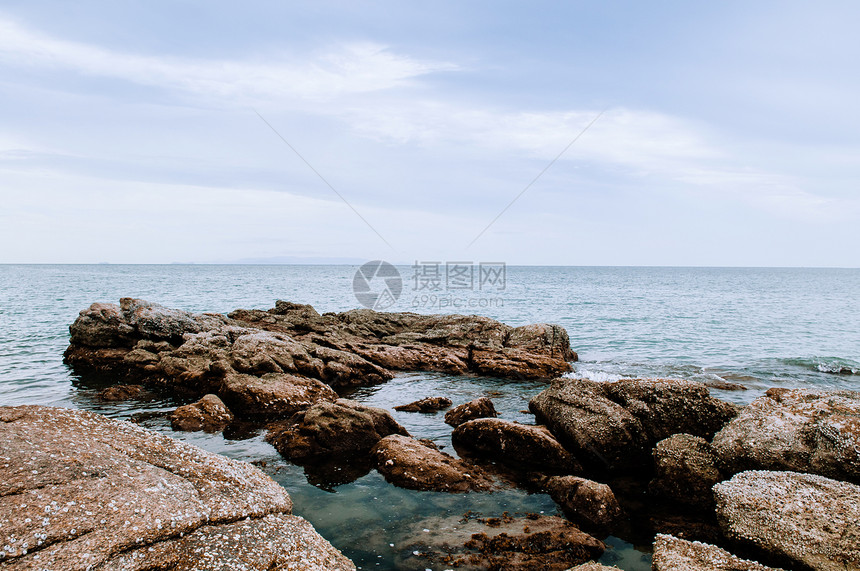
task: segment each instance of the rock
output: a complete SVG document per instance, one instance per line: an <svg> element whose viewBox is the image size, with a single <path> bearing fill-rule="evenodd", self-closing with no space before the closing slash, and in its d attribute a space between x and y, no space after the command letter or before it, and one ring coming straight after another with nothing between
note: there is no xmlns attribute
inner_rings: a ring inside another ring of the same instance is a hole
<svg viewBox="0 0 860 571"><path fill-rule="evenodd" d="M717 516L722 530L728 538L759 549L775 557L823 571L860 570L860 486L816 475L791 472L747 471L736 475L730 480L717 484L714 488Z"/></svg>
<svg viewBox="0 0 860 571"><path fill-rule="evenodd" d="M708 439L738 413L736 406L711 397L706 386L692 381L658 379L641 379L600 382L582 379L561 378L553 381L552 385L531 400L530 407L539 422L546 424L563 445L569 450L589 469L602 472L622 472L639 470L650 463L650 451L656 442L677 433L687 433Z"/></svg>
<svg viewBox="0 0 860 571"><path fill-rule="evenodd" d="M444 417L445 422L451 426L456 427L470 420L481 418L490 418L499 416L491 400L486 397L480 397L449 410Z"/></svg>
<svg viewBox="0 0 860 571"><path fill-rule="evenodd" d="M730 474L752 469L777 470L815 473L831 478L860 484L860 392L773 388L749 405L714 437L713 445L725 468Z"/></svg>
<svg viewBox="0 0 860 571"><path fill-rule="evenodd" d="M216 395L208 394L196 402L179 407L170 415L172 430L217 432L222 430L234 419L234 415Z"/></svg>
<svg viewBox="0 0 860 571"><path fill-rule="evenodd" d="M617 566L609 567L596 562L592 561L571 568L566 571L615 571L619 569Z"/></svg>
<svg viewBox="0 0 860 571"><path fill-rule="evenodd" d="M289 416L318 403L338 401L338 395L332 388L321 381L315 379L282 373L268 373L258 376L231 373L223 381L219 391L232 410L245 416L268 417L280 417Z"/></svg>
<svg viewBox="0 0 860 571"><path fill-rule="evenodd" d="M271 569L299 563L308 569L356 569L353 565L321 537L303 519L291 515L291 501L285 490L251 464L230 460L126 422L115 421L89 412L33 406L0 408L0 540L0 560L5 569L163 569L167 568L210 569L216 559L222 568Z"/></svg>
<svg viewBox="0 0 860 571"><path fill-rule="evenodd" d="M733 391L744 391L749 388L741 384L735 383L730 382L722 379L708 379L703 383L710 388L722 390Z"/></svg>
<svg viewBox="0 0 860 571"><path fill-rule="evenodd" d="M605 545L562 518L532 514L525 517L511 517L506 513L500 517L483 518L468 514L464 517L432 517L417 522L415 531L396 544L395 548L398 552L412 554L396 562L398 569L424 569L430 567L445 569L517 571L562 571L574 565L597 558L604 552Z"/></svg>
<svg viewBox="0 0 860 571"><path fill-rule="evenodd" d="M444 397L428 397L405 405L395 406L394 410L405 412L434 412L445 409L451 406L453 402L449 399Z"/></svg>
<svg viewBox="0 0 860 571"><path fill-rule="evenodd" d="M99 398L106 401L121 401L135 398L139 398L147 393L146 388L142 385L115 385L105 389L98 394Z"/></svg>
<svg viewBox="0 0 860 571"><path fill-rule="evenodd" d="M705 439L687 434L676 434L657 443L653 451L655 474L648 488L651 493L660 497L669 498L678 503L703 509L713 509L713 485L725 479L719 468L719 461L712 447Z"/></svg>
<svg viewBox="0 0 860 571"><path fill-rule="evenodd" d="M567 473L580 472L582 468L573 456L559 444L546 427L525 425L495 418L480 418L460 424L452 433L452 441L458 451L462 449L472 454L491 458L520 471L528 472L532 471L543 472Z"/></svg>
<svg viewBox="0 0 860 571"><path fill-rule="evenodd" d="M506 344L511 347L534 352L551 356L557 356L566 361L576 361L578 358L575 352L571 349L568 334L562 326L547 324L532 324L514 328L510 333Z"/></svg>
<svg viewBox="0 0 860 571"><path fill-rule="evenodd" d="M603 535L607 534L617 527L623 517L623 512L612 490L608 485L574 476L557 476L546 479L542 485L545 490L560 507L568 519L588 531Z"/></svg>
<svg viewBox="0 0 860 571"><path fill-rule="evenodd" d="M378 471L392 484L409 489L449 492L484 491L492 488L492 480L482 470L407 436L399 435L391 435L380 440L371 452Z"/></svg>
<svg viewBox="0 0 860 571"><path fill-rule="evenodd" d="M670 535L658 534L655 539L652 565L653 571L780 571L770 567L737 557L718 547L704 543L687 541Z"/></svg>
<svg viewBox="0 0 860 571"><path fill-rule="evenodd" d="M339 399L335 402L320 402L295 415L288 421L272 425L266 438L285 458L301 463L321 460L328 457L338 456L347 460L352 456L366 455L384 437L395 434L408 436L406 429L396 422L387 411L344 399Z"/></svg>

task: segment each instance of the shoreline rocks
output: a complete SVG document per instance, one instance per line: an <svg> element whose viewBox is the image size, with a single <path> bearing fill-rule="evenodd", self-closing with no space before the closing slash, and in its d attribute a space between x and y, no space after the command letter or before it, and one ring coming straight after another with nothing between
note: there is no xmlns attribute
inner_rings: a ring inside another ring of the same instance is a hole
<svg viewBox="0 0 860 571"><path fill-rule="evenodd" d="M190 567L207 568L216 557L220 566L264 570L292 564L315 570L355 570L354 565L314 531L304 519L291 515L292 502L283 488L252 465L219 456L123 421L114 421L90 412L36 406L0 407L0 546L0 563L7 569L77 569L104 568L143 569L168 568L179 562Z"/></svg>
<svg viewBox="0 0 860 571"><path fill-rule="evenodd" d="M655 470L654 477L649 485L649 492L657 496L670 499L680 504L696 508L712 510L714 504L712 487L725 479L719 467L719 460L710 443L703 438L686 434L676 434L657 443L653 450L653 454Z"/></svg>
<svg viewBox="0 0 860 571"><path fill-rule="evenodd" d="M177 408L170 416L172 430L187 431L217 432L222 430L233 421L234 415L216 395L208 394L196 402Z"/></svg>
<svg viewBox="0 0 860 571"><path fill-rule="evenodd" d="M775 568L765 566L753 561L740 558L716 546L696 541L690 541L663 534L658 534L655 539L652 563L654 571L783 571Z"/></svg>
<svg viewBox="0 0 860 571"><path fill-rule="evenodd" d="M499 416L491 400L486 397L480 397L478 398L457 406L445 413L444 419L445 423L456 428L465 422L479 418L493 418Z"/></svg>

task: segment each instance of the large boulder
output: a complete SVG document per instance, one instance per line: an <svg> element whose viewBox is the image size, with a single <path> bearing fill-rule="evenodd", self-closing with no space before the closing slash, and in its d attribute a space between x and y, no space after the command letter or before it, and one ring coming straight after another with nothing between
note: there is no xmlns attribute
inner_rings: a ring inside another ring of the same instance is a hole
<svg viewBox="0 0 860 571"><path fill-rule="evenodd" d="M542 487L559 506L567 518L588 531L604 535L609 533L618 526L622 519L624 514L612 490L608 485L575 476L555 476L547 479L542 483Z"/></svg>
<svg viewBox="0 0 860 571"><path fill-rule="evenodd" d="M716 546L696 541L690 541L663 534L658 534L655 539L652 561L652 571L781 571L755 562L740 558Z"/></svg>
<svg viewBox="0 0 860 571"><path fill-rule="evenodd" d="M392 484L409 489L449 492L484 491L492 488L492 480L478 467L468 464L415 439L401 435L391 435L380 440L371 451L377 470Z"/></svg>
<svg viewBox="0 0 860 571"><path fill-rule="evenodd" d="M451 426L456 427L470 420L481 418L491 418L499 416L491 400L486 397L480 397L478 398L457 406L445 413L444 421Z"/></svg>
<svg viewBox="0 0 860 571"><path fill-rule="evenodd" d="M283 569L292 565L314 570L355 569L354 565L317 534L307 522L291 514L291 500L284 489L252 465L228 459L126 422L111 420L89 412L32 406L0 408L0 541L0 561L5 569L163 569L170 568L203 569L218 568Z"/></svg>
<svg viewBox="0 0 860 571"><path fill-rule="evenodd" d="M561 378L531 400L530 408L538 420L546 424L561 443L589 468L596 471L619 472L641 470L643 465L650 465L650 450L656 442L677 433L686 433L709 439L738 413L736 406L711 397L707 387L699 383L689 381L661 379L641 379L600 382L582 379Z"/></svg>
<svg viewBox="0 0 860 571"><path fill-rule="evenodd" d="M681 504L703 509L711 509L713 505L713 496L712 487L725 478L719 467L719 460L709 442L703 438L686 434L677 434L658 442L653 450L654 467L654 476L649 486L649 491L654 495L670 499Z"/></svg>
<svg viewBox="0 0 860 571"><path fill-rule="evenodd" d="M860 571L860 486L816 475L791 472L747 471L715 486L716 513L724 534L731 539L761 550L774 557L821 571Z"/></svg>
<svg viewBox="0 0 860 571"><path fill-rule="evenodd" d="M366 455L382 438L394 434L408 436L408 432L383 409L368 406L346 399L339 399L335 402L320 402L293 416L290 420L271 425L266 438L284 457L297 462L317 461L333 457L347 459L351 456Z"/></svg>
<svg viewBox="0 0 860 571"><path fill-rule="evenodd" d="M526 472L574 473L583 470L576 459L566 450L559 443L546 427L521 424L496 418L480 418L460 424L452 433L452 442L456 448L474 455L486 457L503 463L515 469Z"/></svg>
<svg viewBox="0 0 860 571"><path fill-rule="evenodd" d="M196 402L178 407L170 416L172 430L217 432L222 430L233 421L234 415L216 395L208 394Z"/></svg>
<svg viewBox="0 0 860 571"><path fill-rule="evenodd" d="M280 417L289 416L318 403L338 401L338 395L330 386L318 380L284 373L267 373L259 376L231 373L224 378L218 392L231 409L245 417Z"/></svg>
<svg viewBox="0 0 860 571"><path fill-rule="evenodd" d="M816 473L830 478L860 483L860 392L773 388L749 405L714 437L713 444L727 472L734 473L746 470L781 470Z"/></svg>

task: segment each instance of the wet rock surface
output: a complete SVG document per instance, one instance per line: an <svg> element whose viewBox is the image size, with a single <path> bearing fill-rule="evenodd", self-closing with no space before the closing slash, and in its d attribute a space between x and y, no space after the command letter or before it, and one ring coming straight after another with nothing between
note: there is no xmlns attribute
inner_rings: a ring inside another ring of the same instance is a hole
<svg viewBox="0 0 860 571"><path fill-rule="evenodd" d="M596 562L592 561L578 565L567 570L568 571L613 571L618 569L618 567L612 567L606 566Z"/></svg>
<svg viewBox="0 0 860 571"><path fill-rule="evenodd" d="M733 473L749 470L781 470L816 473L830 478L860 483L860 392L773 388L749 405L714 437L713 444L727 471Z"/></svg>
<svg viewBox="0 0 860 571"><path fill-rule="evenodd" d="M426 569L428 560L440 565L445 569L517 571L563 571L574 565L598 558L604 551L605 545L562 518L532 514L527 516L486 518L474 517L468 515L464 517L429 518L420 522L420 527L411 537L407 537L398 547L410 549L412 556L398 562L398 569L420 570Z"/></svg>
<svg viewBox="0 0 860 571"><path fill-rule="evenodd" d="M435 412L446 409L452 405L452 401L445 397L428 397L405 405L395 406L394 410L405 412L422 412L426 413L431 412Z"/></svg>
<svg viewBox="0 0 860 571"><path fill-rule="evenodd" d="M354 565L317 534L306 520L290 515L292 504L286 491L252 465L228 459L130 424L83 411L31 406L0 408L0 545L0 560L6 569L164 569L168 568L211 569L214 561L231 568L262 569L354 569Z"/></svg>
<svg viewBox="0 0 860 571"><path fill-rule="evenodd" d="M143 385L114 385L99 392L98 396L101 400L108 401L119 401L142 397L147 395L149 393Z"/></svg>
<svg viewBox="0 0 860 571"><path fill-rule="evenodd" d="M533 471L541 472L570 473L580 472L582 468L572 454L563 448L546 427L521 424L494 418L480 418L460 424L453 432L452 441L455 447L472 455L480 456L501 462L517 470L528 472Z"/></svg>
<svg viewBox="0 0 860 571"><path fill-rule="evenodd" d="M493 418L499 416L491 400L486 397L481 397L457 406L447 412L444 418L445 422L450 426L457 427L465 422L479 418Z"/></svg>
<svg viewBox="0 0 860 571"><path fill-rule="evenodd" d="M624 515L622 510L612 490L608 485L575 476L554 476L546 479L542 484L543 488L561 508L567 518L587 531L604 536L608 534L618 527Z"/></svg>
<svg viewBox="0 0 860 571"><path fill-rule="evenodd" d="M393 435L381 439L371 451L377 470L392 484L408 489L450 492L487 491L493 487L492 479L482 469L444 453L434 447L407 436Z"/></svg>
<svg viewBox="0 0 860 571"><path fill-rule="evenodd" d="M736 475L730 480L717 484L714 488L717 515L726 537L793 564L805 565L818 570L833 571L859 570L860 563L860 486L816 475L791 472L747 471Z"/></svg>
<svg viewBox="0 0 860 571"><path fill-rule="evenodd" d="M216 432L223 430L235 418L223 402L216 395L208 394L196 402L178 408L170 415L171 426L174 430Z"/></svg>
<svg viewBox="0 0 860 571"><path fill-rule="evenodd" d="M655 539L652 563L654 571L780 571L780 570L738 557L719 547L705 543L688 541L668 535L658 534Z"/></svg>
<svg viewBox="0 0 860 571"><path fill-rule="evenodd" d="M654 476L649 486L649 491L656 496L670 499L681 504L702 509L713 509L713 496L712 487L725 478L719 467L719 460L710 443L705 439L687 434L677 434L658 442L653 451L655 471Z"/></svg>
<svg viewBox="0 0 860 571"><path fill-rule="evenodd" d="M650 464L651 449L655 443L676 433L686 433L709 439L729 421L737 415L738 410L736 406L711 397L706 386L692 381L657 379L640 379L605 382L563 378L553 381L551 386L531 400L530 407L539 422L546 424L563 445L588 469L599 472L620 472L640 470Z"/></svg>
<svg viewBox="0 0 860 571"><path fill-rule="evenodd" d="M286 458L298 463L318 462L327 458L337 459L343 462L353 457L366 455L384 437L395 434L408 436L408 432L385 410L368 406L346 399L339 399L335 402L322 402L296 414L288 420L270 425L266 439Z"/></svg>

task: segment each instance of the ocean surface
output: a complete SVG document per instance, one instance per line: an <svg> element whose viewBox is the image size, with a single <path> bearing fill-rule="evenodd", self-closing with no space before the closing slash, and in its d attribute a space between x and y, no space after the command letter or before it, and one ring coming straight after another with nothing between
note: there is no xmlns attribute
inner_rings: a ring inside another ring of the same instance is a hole
<svg viewBox="0 0 860 571"><path fill-rule="evenodd" d="M719 398L746 404L772 386L860 390L860 269L504 267L504 279L480 283L481 269L475 263L473 281L437 281L440 292L427 290L428 268L399 267L403 290L387 311L481 314L515 325L546 321L564 326L580 359L571 375L600 381L631 377L663 377L732 382L748 390L711 390ZM445 569L414 554L415 540L441 518L473 511L488 517L508 512L557 514L555 504L546 496L512 489L490 494L455 495L408 491L389 485L374 471L346 485L320 478L282 460L258 430L214 435L172 432L165 416L181 402L165 397L117 403L100 402L95 395L104 386L76 376L61 361L69 340L68 327L82 309L97 301L117 303L120 297L133 296L188 311L228 312L238 308L269 309L279 299L311 304L322 313L359 307L353 289L357 266L61 265L0 265L0 405L37 404L82 408L138 423L233 458L265 462L263 469L290 491L297 513L311 521L321 533L363 569ZM408 372L383 385L358 389L347 396L384 409L429 396L447 396L457 404L484 395L492 398L504 419L532 422L533 418L521 412L544 383ZM392 413L416 437L433 439L451 453L450 428L442 422L442 414ZM611 536L602 562L631 571L650 569L649 545L633 545Z"/></svg>

